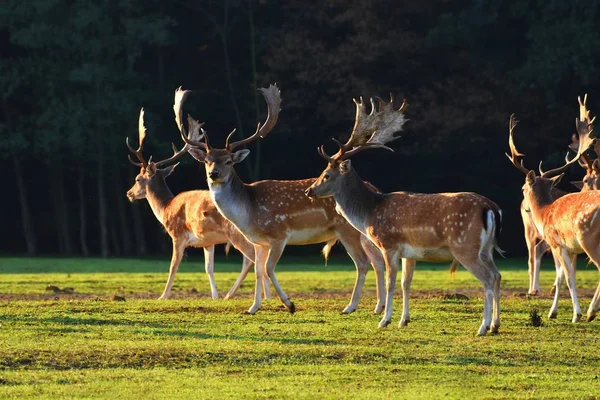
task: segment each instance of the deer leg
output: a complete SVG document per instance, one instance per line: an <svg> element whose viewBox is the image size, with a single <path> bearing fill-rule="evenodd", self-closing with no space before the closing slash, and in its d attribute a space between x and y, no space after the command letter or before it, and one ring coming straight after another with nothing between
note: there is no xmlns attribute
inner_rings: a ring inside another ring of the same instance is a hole
<svg viewBox="0 0 600 400"><path fill-rule="evenodd" d="M271 299L272 297L271 293L269 275L268 277L267 271L264 271L263 276L263 295L264 299Z"/></svg>
<svg viewBox="0 0 600 400"><path fill-rule="evenodd" d="M399 253L396 249L392 251L388 251L382 252L383 254L386 267L386 292L385 313L379 324L379 328L385 327L391 323L392 313L393 298L396 282L398 269Z"/></svg>
<svg viewBox="0 0 600 400"><path fill-rule="evenodd" d="M401 327L406 327L410 321L409 302L409 297L410 287L414 270L416 265L416 261L415 260L403 258L402 261L402 275L401 279L403 298L403 310L401 318L399 325Z"/></svg>
<svg viewBox="0 0 600 400"><path fill-rule="evenodd" d="M243 281L247 276L248 273L254 264L252 260L244 256L243 261L241 273L232 287L223 299L229 299L234 296Z"/></svg>
<svg viewBox="0 0 600 400"><path fill-rule="evenodd" d="M385 263L381 251L365 236L361 234L361 246L369 258L370 261L376 276L376 283L377 303L374 310L374 314L378 315L383 311L385 304Z"/></svg>
<svg viewBox="0 0 600 400"><path fill-rule="evenodd" d="M353 231L352 235L338 234L338 238L355 264L356 270L356 278L350 302L341 313L348 314L353 312L357 309L360 297L366 278L367 273L370 265L369 259L365 251L361 245L360 240L361 234L357 231Z"/></svg>
<svg viewBox="0 0 600 400"><path fill-rule="evenodd" d="M285 241L277 242L271 242L270 245L266 262L266 270L267 274L273 285L281 301L288 309L290 313L295 313L295 305L289 299L281 287L276 277L275 272L275 267L281 256L286 245Z"/></svg>
<svg viewBox="0 0 600 400"><path fill-rule="evenodd" d="M451 252L455 257L468 271L480 281L483 287L484 295L484 310L482 323L478 331L478 336L484 336L492 325L492 310L496 295L496 286L500 276L498 271L493 262L488 262L487 257L480 259L478 255L474 257L463 257L461 252ZM497 306L499 311L499 302ZM495 324L493 328L497 329Z"/></svg>
<svg viewBox="0 0 600 400"><path fill-rule="evenodd" d="M528 295L536 295L538 294L536 286L535 275L535 270L537 258L536 255L536 239L531 234L531 228L526 223L525 228L525 237L526 245L528 252L528 266L529 282L529 286Z"/></svg>
<svg viewBox="0 0 600 400"><path fill-rule="evenodd" d="M596 266L600 271L600 250L597 243L596 244L592 243L588 246L588 244L584 242L583 249L590 259ZM596 317L596 314L598 310L598 304L600 301L600 283L599 283L589 306L587 313L586 321L589 322L593 321Z"/></svg>
<svg viewBox="0 0 600 400"><path fill-rule="evenodd" d="M535 256L533 262L534 260L533 271L533 280L532 289L534 291L529 293L532 295L536 295L540 294L539 281L539 276L541 263L543 255L549 250L549 245L545 241L541 240L537 244L534 249Z"/></svg>
<svg viewBox="0 0 600 400"><path fill-rule="evenodd" d="M573 305L573 315L572 322L575 323L580 321L582 314L579 304L578 299L576 288L575 269L572 258L573 254L568 253L566 249L561 249L560 254L563 267L566 267L565 272L566 280L570 293Z"/></svg>
<svg viewBox="0 0 600 400"><path fill-rule="evenodd" d="M551 289L551 293L553 296L559 283L559 277L560 279L560 283L561 285L564 279L564 276L560 261L552 252L555 268L555 280Z"/></svg>
<svg viewBox="0 0 600 400"><path fill-rule="evenodd" d="M247 312L249 314L255 314L259 310L261 306L263 289L264 273L266 269L265 264L267 260L268 251L268 247L257 245L255 245L255 269L254 267L255 275L255 283L254 302L250 308Z"/></svg>
<svg viewBox="0 0 600 400"><path fill-rule="evenodd" d="M555 260L558 264L558 268L556 271L554 298L553 303L549 312L548 317L550 319L556 319L558 312L558 305L560 294L560 290L564 280L566 267L563 267L563 264L559 249L552 249L552 253Z"/></svg>
<svg viewBox="0 0 600 400"><path fill-rule="evenodd" d="M205 247L203 248L204 252L205 264L205 271L208 277L211 289L211 295L212 299L218 299L218 293L215 282L214 277L214 250L215 248L213 244L212 246Z"/></svg>
<svg viewBox="0 0 600 400"><path fill-rule="evenodd" d="M174 240L173 242L172 258L171 261L169 275L165 288L162 294L159 298L159 300L164 300L169 298L174 281L174 278L179 266L183 256L185 248L185 244L180 244Z"/></svg>

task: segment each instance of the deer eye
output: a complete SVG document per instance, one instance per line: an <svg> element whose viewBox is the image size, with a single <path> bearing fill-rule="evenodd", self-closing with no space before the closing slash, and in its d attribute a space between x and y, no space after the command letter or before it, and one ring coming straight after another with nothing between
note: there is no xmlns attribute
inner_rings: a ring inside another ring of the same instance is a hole
<svg viewBox="0 0 600 400"><path fill-rule="evenodd" d="M329 174L325 174L323 177L324 182L325 181L329 179L330 177L330 175Z"/></svg>
<svg viewBox="0 0 600 400"><path fill-rule="evenodd" d="M225 165L232 165L233 164L232 160L227 160L225 163Z"/></svg>

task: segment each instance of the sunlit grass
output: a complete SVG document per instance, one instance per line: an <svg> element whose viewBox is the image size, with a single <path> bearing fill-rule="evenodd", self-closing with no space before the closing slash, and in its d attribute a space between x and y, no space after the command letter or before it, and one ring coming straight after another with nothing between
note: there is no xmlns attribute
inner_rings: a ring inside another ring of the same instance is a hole
<svg viewBox="0 0 600 400"><path fill-rule="evenodd" d="M358 312L351 315L339 314L349 299L355 278L351 263L341 258L326 268L319 259L286 259L278 268L279 281L298 306L296 314L288 314L276 299L266 301L262 310L254 316L242 314L251 304L253 276L243 287L238 297L230 301L209 299L209 288L201 260L195 258L183 264L176 280L175 300L157 301L167 276L168 260L108 260L0 259L0 378L0 397L27 398L86 397L135 398L359 398L588 398L599 395L598 322L570 324L571 306L565 289L557 321L545 318L551 303L548 293L554 278L553 267L546 266L540 275L544 296L530 300L525 294L528 280L523 260L500 260L503 277L502 324L499 335L475 336L483 310L479 283L462 268L452 280L445 265L424 265L415 273L411 303L412 322L405 330L397 327L401 309L399 292L396 299L393 325L383 330L376 328L380 317L371 314L375 303L374 274L370 272ZM582 308L588 305L599 278L596 268L581 265L577 275ZM236 279L241 263L217 261L217 284L222 295ZM45 290L48 284L76 289L74 295L56 294ZM544 318L542 327L532 327L529 313L536 308ZM123 302L109 300L115 293L127 299ZM466 294L467 299L455 299L454 293Z"/></svg>

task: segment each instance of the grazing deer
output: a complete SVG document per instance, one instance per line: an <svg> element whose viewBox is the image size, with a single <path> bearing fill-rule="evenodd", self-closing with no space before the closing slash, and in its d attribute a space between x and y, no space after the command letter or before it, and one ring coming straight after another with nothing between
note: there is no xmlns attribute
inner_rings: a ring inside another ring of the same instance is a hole
<svg viewBox="0 0 600 400"><path fill-rule="evenodd" d="M128 156L130 162L141 169L132 188L126 194L131 202L146 198L154 214L172 239L173 249L169 275L165 288L159 299L167 299L170 295L175 276L186 248L191 246L204 248L205 268L210 283L212 299L217 299L218 293L214 279L214 245L229 242L244 255L242 273L225 298L232 296L238 288L252 266L254 257L254 248L233 225L223 218L216 209L208 191L197 190L184 192L174 196L169 189L165 180L174 170L178 164L162 167L175 161L187 152L189 147L187 144L179 151L174 148L174 155L167 159L155 162L145 159L142 153L146 134L144 123L144 109L140 113L138 126L139 146L137 150L131 147L127 138L126 145L140 162L135 162ZM188 93L178 90L175 93L175 102L174 107L177 125L181 127L181 105ZM265 285L265 295L270 298L268 280ZM198 135L198 132L190 132Z"/></svg>
<svg viewBox="0 0 600 400"><path fill-rule="evenodd" d="M550 247L553 254L560 262L563 272L557 278L554 301L549 313L549 318L557 317L560 287L565 276L573 304L573 315L572 322L578 322L582 315L576 292L575 271L575 256L584 252L596 266L600 269L600 219L596 218L600 209L600 193L593 191L571 193L555 199L552 195L553 186L559 181L567 167L579 160L587 149L593 144L592 129L593 120L589 119L589 111L579 97L580 109L580 116L576 121L578 136L578 146L576 155L570 161L567 156L563 166L545 172L540 168L540 176L536 176L535 171L525 168L522 160L517 160L524 155L515 148L513 135L517 122L512 114L509 123L509 147L511 154L507 156L513 165L526 175L523 193L526 209L530 212L536 227ZM591 322L595 317L600 294L600 284L588 309L587 319Z"/></svg>
<svg viewBox="0 0 600 400"><path fill-rule="evenodd" d="M491 328L492 332L497 332L500 325L500 288L501 276L493 261L493 249L497 249L496 238L501 226L501 212L496 204L484 197L473 193L448 193L426 194L398 192L384 194L368 191L363 181L353 169L349 158L362 150L376 148L391 149L385 144L395 139L393 133L401 131L406 120L404 114L406 102L397 110L393 109L393 98L389 103L371 99L371 112L367 115L363 101L356 101L356 121L349 140L344 144L334 139L340 148L332 158L326 154L322 145L317 151L328 162L327 168L305 193L312 198L333 197L338 212L382 251L385 262L387 274L387 292L384 315L378 327L384 327L391 323L392 303L400 258L413 260L434 261L455 260L466 268L484 285L484 317L478 335L484 335ZM414 265L403 262L402 273L403 311L399 326L406 326L410 320L408 300Z"/></svg>
<svg viewBox="0 0 600 400"><path fill-rule="evenodd" d="M342 312L351 313L356 309L370 263L369 257L361 245L361 234L336 213L334 202L329 199L311 201L303 193L316 179L292 180L268 180L244 184L235 172L234 165L244 160L251 151L240 148L259 138L264 138L274 127L279 115L281 99L278 87L272 84L269 88L260 89L267 103L268 115L266 121L258 126L253 135L240 141L230 142L234 131L227 137L225 148L219 149L212 147L205 131L203 142L189 139L182 133L183 141L195 147L188 150L191 155L206 166L206 175L212 199L223 216L234 224L255 247L256 261L256 284L254 302L247 312L254 315L261 307L262 276L265 271L273 284L281 301L292 314L296 307L289 299L281 287L275 274L275 267L287 245L301 245L318 243L339 239L356 265L357 275L350 303ZM378 300L374 313L380 313L383 308L383 264L373 261L373 267L377 276ZM199 126L198 122L189 117L191 126Z"/></svg>

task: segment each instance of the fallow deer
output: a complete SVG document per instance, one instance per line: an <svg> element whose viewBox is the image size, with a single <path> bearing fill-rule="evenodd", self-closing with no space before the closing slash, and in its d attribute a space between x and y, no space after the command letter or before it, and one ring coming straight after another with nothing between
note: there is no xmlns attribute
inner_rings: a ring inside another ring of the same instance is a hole
<svg viewBox="0 0 600 400"><path fill-rule="evenodd" d="M391 323L392 303L400 258L413 260L434 261L457 260L484 285L484 308L483 321L477 334L484 335L491 328L492 332L497 332L500 325L500 288L501 276L493 261L493 252L501 223L501 212L495 203L475 193L448 193L426 194L403 192L382 194L369 191L362 180L351 166L350 157L365 149L380 148L392 150L385 144L395 139L394 133L401 131L405 121L406 101L398 110L394 110L393 99L388 103L377 98L377 104L371 98L371 112L367 114L362 99L356 102L356 121L349 140L344 144L334 139L340 148L334 156L327 156L322 145L317 151L328 162L327 168L305 193L312 198L333 197L338 212L346 218L348 222L374 243L382 252L386 265L387 287L385 307L385 313L378 327L384 327ZM399 326L406 326L410 320L408 302L410 286L414 269L414 262L410 264L403 263L402 272L403 311Z"/></svg>
<svg viewBox="0 0 600 400"><path fill-rule="evenodd" d="M229 242L244 255L242 273L225 298L232 296L238 288L252 266L254 257L254 248L233 225L223 218L216 209L208 191L198 190L184 192L174 196L169 189L165 180L174 170L178 164L162 167L175 161L187 152L189 145L185 145L180 151L174 148L174 155L162 161L153 162L151 157L147 161L142 154L146 132L144 124L144 109L140 113L138 126L139 146L137 150L131 147L127 138L127 146L140 162L135 162L128 156L130 162L141 169L132 188L126 194L131 202L142 199L147 200L155 216L172 239L173 249L169 275L165 288L159 299L167 299L170 295L175 276L186 248L191 246L204 248L205 269L209 279L212 298L217 299L218 293L214 279L214 245ZM188 93L177 89L175 93L174 109L177 123L181 128L181 105ZM270 298L268 280L265 284L265 295ZM189 133L199 136L199 131Z"/></svg>
<svg viewBox="0 0 600 400"><path fill-rule="evenodd" d="M295 310L295 306L284 292L275 275L275 267L287 245L302 245L339 239L356 265L357 275L350 303L342 312L349 313L356 310L370 261L361 244L361 234L336 213L334 202L330 199L310 201L303 193L316 179L292 180L267 180L245 185L235 172L234 165L244 160L251 151L240 148L259 138L264 138L274 127L278 118L281 101L279 89L274 84L267 88L260 89L267 104L268 115L264 123L259 123L254 134L240 141L231 142L234 131L226 138L225 148L218 149L211 146L207 134L203 131L205 141L191 140L182 134L183 141L195 147L189 149L189 153L206 167L206 175L212 199L223 216L234 224L255 247L256 260L256 284L254 302L247 312L254 315L261 307L262 275L266 271L282 302L292 314ZM373 261L373 267L377 276L378 300L374 313L380 313L383 308L383 264ZM189 117L192 126L199 126L198 122Z"/></svg>
<svg viewBox="0 0 600 400"><path fill-rule="evenodd" d="M553 254L560 262L563 273L558 275L557 280L554 301L549 313L549 318L557 317L560 287L565 275L573 304L573 315L572 322L578 322L582 315L576 292L575 271L574 261L577 254L585 253L596 266L600 269L600 219L596 218L600 209L600 192L590 191L568 194L554 200L552 190L568 167L579 160L587 149L593 144L592 127L593 120L589 119L589 112L579 98L580 108L580 116L576 121L578 140L577 154L569 160L568 153L563 166L545 172L540 168L540 176L536 176L535 171L527 169L519 158L523 156L515 147L513 135L517 122L512 114L509 123L509 146L511 154L507 156L513 165L526 175L523 193L526 209L530 211L533 221L546 242L550 245ZM600 284L588 309L587 319L591 322L595 317L600 294Z"/></svg>

